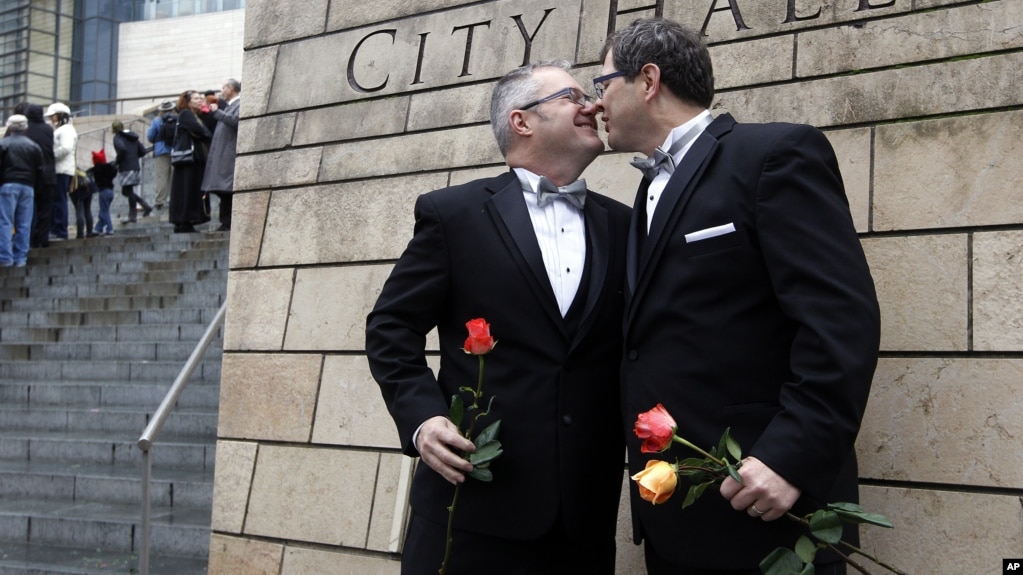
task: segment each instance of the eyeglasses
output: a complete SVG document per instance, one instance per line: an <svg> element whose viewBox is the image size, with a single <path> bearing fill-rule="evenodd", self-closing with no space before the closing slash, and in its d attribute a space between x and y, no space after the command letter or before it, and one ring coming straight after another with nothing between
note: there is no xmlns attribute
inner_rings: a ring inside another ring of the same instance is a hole
<svg viewBox="0 0 1023 575"><path fill-rule="evenodd" d="M594 89L598 99L603 98L607 86L607 82L615 78L626 75L624 71L618 71L598 77L593 80Z"/></svg>
<svg viewBox="0 0 1023 575"><path fill-rule="evenodd" d="M595 101L593 97L585 93L580 89L572 87L568 87L560 90L548 96L529 103L519 108L519 110L525 110L549 101L561 98L567 98L573 103L581 107L585 107L587 103L591 103Z"/></svg>

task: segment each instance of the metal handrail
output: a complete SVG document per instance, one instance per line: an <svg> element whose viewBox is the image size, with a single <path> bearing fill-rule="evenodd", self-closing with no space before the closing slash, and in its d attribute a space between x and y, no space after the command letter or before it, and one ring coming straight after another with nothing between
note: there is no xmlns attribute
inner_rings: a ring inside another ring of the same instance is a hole
<svg viewBox="0 0 1023 575"><path fill-rule="evenodd" d="M155 441L191 376L223 321L226 314L226 301L220 308L191 354L149 422L137 443L143 454L142 507L141 544L139 556L139 570L142 575L149 575L150 530L151 518L151 492L152 469L151 450Z"/></svg>

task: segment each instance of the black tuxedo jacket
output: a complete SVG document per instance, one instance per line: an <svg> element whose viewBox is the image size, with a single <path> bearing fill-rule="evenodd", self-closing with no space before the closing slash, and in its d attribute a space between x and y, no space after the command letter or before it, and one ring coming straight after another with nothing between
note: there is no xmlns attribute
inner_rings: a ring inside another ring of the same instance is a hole
<svg viewBox="0 0 1023 575"><path fill-rule="evenodd" d="M646 181L640 186L630 231L623 373L623 407L631 472L642 470L647 460L695 456L678 447L663 455L640 454L640 441L630 432L637 415L662 402L679 424L679 434L705 449L715 446L727 427L747 454L758 458L804 492L794 511L798 514L827 502L858 500L854 446L877 359L880 318L873 282L851 218L835 154L824 135L812 126L785 124L738 124L727 113L713 121L683 158L659 201L648 237L644 238ZM683 490L665 504L654 506L639 499L633 486L633 514L636 540L646 537L660 555L694 567L725 569L752 568L775 547L793 545L800 532L785 518L769 523L732 509L716 490L708 490L696 504L682 511ZM685 235L730 224L736 230L700 240Z"/></svg>
<svg viewBox="0 0 1023 575"><path fill-rule="evenodd" d="M590 192L583 211L588 238L589 283L578 288L586 302L575 334L567 330L548 279L518 178L512 173L427 193L416 200L414 235L383 288L373 311L368 315L366 348L370 367L398 429L404 454L417 456L411 435L429 417L448 414L450 399L463 386L476 387L478 359L462 351L468 319L486 318L498 343L485 359L484 400L493 397L492 412L478 423L475 431L500 418L503 453L492 465L494 480L488 484L468 477L461 490L455 516L456 527L503 538L528 540L548 532L560 511L570 535L581 538L613 539L624 461L619 382L626 237L630 210L626 205ZM454 488L426 465L418 465L410 499L415 511L438 523L445 523ZM440 368L436 377L427 366L424 348L427 334L436 326L440 341Z"/></svg>

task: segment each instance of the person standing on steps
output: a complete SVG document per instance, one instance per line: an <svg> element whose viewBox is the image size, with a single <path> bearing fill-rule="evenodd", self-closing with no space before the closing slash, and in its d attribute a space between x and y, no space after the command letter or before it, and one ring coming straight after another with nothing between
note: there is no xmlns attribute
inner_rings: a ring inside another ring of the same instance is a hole
<svg viewBox="0 0 1023 575"><path fill-rule="evenodd" d="M76 150L78 135L72 121L70 109L64 103L56 102L49 106L45 114L50 121L54 128L54 139L53 146L55 158L55 167L56 177L53 197L51 226L50 231L51 239L64 240L68 238L69 217L68 196L70 189L70 184L76 172Z"/></svg>
<svg viewBox="0 0 1023 575"><path fill-rule="evenodd" d="M129 209L128 216L121 219L121 224L135 223L137 219L137 206L141 205L143 209L143 217L148 217L152 211L152 207L139 195L135 193L135 187L141 185L140 158L147 153L137 133L125 128L120 120L115 120L111 127L114 137L113 141L116 154L116 162L122 189L120 193L127 198Z"/></svg>
<svg viewBox="0 0 1023 575"><path fill-rule="evenodd" d="M153 144L153 167L155 191L154 208L160 211L168 201L171 175L170 151L173 141L173 136L166 133L164 126L170 121L172 114L176 122L176 115L174 111L174 103L168 100L163 102L159 108L157 117L153 120L147 131L147 140Z"/></svg>
<svg viewBox="0 0 1023 575"><path fill-rule="evenodd" d="M212 135L199 118L202 109L205 105L205 100L202 92L187 90L180 95L177 103L178 115L175 137L171 153L191 151L191 158L188 162L174 165L171 183L169 221L174 225L174 233L185 233L196 232L194 225L209 222L209 199L202 194L201 188L208 148Z"/></svg>
<svg viewBox="0 0 1023 575"><path fill-rule="evenodd" d="M216 102L209 104L210 114L217 120L209 152L209 157L206 165L201 189L206 193L216 194L220 198L219 213L220 226L217 231L230 231L235 160L240 106L241 83L233 78L227 80L222 88L221 95L228 105L221 110Z"/></svg>
<svg viewBox="0 0 1023 575"><path fill-rule="evenodd" d="M24 134L28 131L28 121L25 116L16 114L9 117L6 123L7 135L0 140L0 267L22 267L26 265L34 206L34 189L42 175L44 163L42 149Z"/></svg>

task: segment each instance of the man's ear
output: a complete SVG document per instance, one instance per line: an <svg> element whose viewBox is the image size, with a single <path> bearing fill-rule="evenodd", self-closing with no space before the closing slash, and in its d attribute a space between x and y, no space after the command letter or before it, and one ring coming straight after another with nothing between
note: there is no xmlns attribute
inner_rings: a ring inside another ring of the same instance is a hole
<svg viewBox="0 0 1023 575"><path fill-rule="evenodd" d="M509 124L513 132L518 135L525 136L531 135L533 129L530 123L530 117L524 110L513 110L509 116Z"/></svg>
<svg viewBox="0 0 1023 575"><path fill-rule="evenodd" d="M647 100L657 95L661 90L660 81L660 69L656 64L650 63L646 63L640 70L637 76L636 83L640 84L643 92L644 99Z"/></svg>

